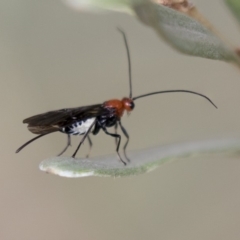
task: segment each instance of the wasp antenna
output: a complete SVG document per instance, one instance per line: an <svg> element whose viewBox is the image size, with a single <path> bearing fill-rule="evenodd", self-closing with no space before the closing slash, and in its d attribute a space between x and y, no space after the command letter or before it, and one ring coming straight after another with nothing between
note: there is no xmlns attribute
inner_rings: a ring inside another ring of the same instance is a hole
<svg viewBox="0 0 240 240"><path fill-rule="evenodd" d="M132 98L132 84L131 69L131 62L129 49L126 36L124 32L121 28L117 27L117 29L123 36L126 49L127 53L128 63L129 81L130 91L129 98Z"/></svg>
<svg viewBox="0 0 240 240"><path fill-rule="evenodd" d="M202 97L206 99L216 108L218 107L213 103L211 99L204 95L193 91L185 90L166 90L164 91L153 92L145 94L132 98L132 100L134 100L145 97L157 94L168 93L172 93L181 92L194 94Z"/></svg>

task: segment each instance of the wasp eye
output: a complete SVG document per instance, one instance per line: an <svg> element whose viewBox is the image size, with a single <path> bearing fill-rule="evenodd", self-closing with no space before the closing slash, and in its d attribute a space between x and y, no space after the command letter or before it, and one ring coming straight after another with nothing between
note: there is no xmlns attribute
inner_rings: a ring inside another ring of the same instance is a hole
<svg viewBox="0 0 240 240"><path fill-rule="evenodd" d="M130 108L132 111L135 107L135 106L134 102L131 102L130 104Z"/></svg>

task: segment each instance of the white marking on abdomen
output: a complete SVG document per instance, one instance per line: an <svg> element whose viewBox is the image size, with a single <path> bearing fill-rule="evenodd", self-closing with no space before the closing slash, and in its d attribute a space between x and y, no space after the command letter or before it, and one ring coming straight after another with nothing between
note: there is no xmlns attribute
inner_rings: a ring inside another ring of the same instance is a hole
<svg viewBox="0 0 240 240"><path fill-rule="evenodd" d="M62 131L68 134L76 135L80 135L86 133L87 131L91 126L95 120L95 118L92 118L88 119L81 121L75 123L70 126L68 126L62 129Z"/></svg>

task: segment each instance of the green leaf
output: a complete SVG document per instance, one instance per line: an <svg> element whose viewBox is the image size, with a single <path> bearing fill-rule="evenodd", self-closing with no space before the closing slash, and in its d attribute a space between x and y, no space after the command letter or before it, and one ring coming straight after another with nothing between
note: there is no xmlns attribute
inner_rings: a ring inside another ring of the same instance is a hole
<svg viewBox="0 0 240 240"><path fill-rule="evenodd" d="M90 11L101 10L111 10L123 12L136 15L140 21L154 29L160 37L177 50L184 54L217 60L220 60L234 62L240 65L240 59L233 49L212 32L196 20L180 12L160 4L157 4L149 0L64 0L70 5L77 9ZM238 2L233 0L232 0L232 2Z"/></svg>
<svg viewBox="0 0 240 240"><path fill-rule="evenodd" d="M232 12L240 23L240 1L238 0L225 0L225 3L228 5Z"/></svg>
<svg viewBox="0 0 240 240"><path fill-rule="evenodd" d="M201 24L194 19L182 13L167 7L149 2L140 4L134 6L134 9L138 17L142 22L151 27L164 39L172 46L176 49L181 52L189 55L213 59L220 60L237 62L240 66L240 61L238 57L235 53L233 49L226 45L222 40Z"/></svg>
<svg viewBox="0 0 240 240"><path fill-rule="evenodd" d="M163 164L172 160L175 160L184 156L190 156L205 153L213 154L225 151L227 153L232 153L238 149L240 149L240 139L223 139L221 140L212 140L168 145L149 149L130 152L129 156L132 162L124 166L117 158L116 154L107 156L96 157L89 159L75 159L68 157L55 157L47 159L41 162L39 167L43 171L61 176L70 178L90 176L102 176L121 177L135 175L145 173L150 171Z"/></svg>
<svg viewBox="0 0 240 240"><path fill-rule="evenodd" d="M66 3L76 9L79 9L83 11L94 11L99 10L97 11L106 10L111 10L130 13L133 11L131 9L132 5L139 4L148 0L64 0Z"/></svg>

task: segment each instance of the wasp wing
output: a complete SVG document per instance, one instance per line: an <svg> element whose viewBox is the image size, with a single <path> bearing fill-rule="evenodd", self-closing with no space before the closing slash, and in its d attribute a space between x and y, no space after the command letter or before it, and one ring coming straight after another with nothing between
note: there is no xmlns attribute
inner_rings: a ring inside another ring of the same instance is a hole
<svg viewBox="0 0 240 240"><path fill-rule="evenodd" d="M29 131L36 134L41 134L58 131L62 128L69 125L73 124L74 122L96 117L102 115L108 115L110 112L110 110L102 105L103 104L95 104L97 105L93 105L87 106L74 108L62 109L48 112L41 114L36 115L23 120L23 123L27 123Z"/></svg>

